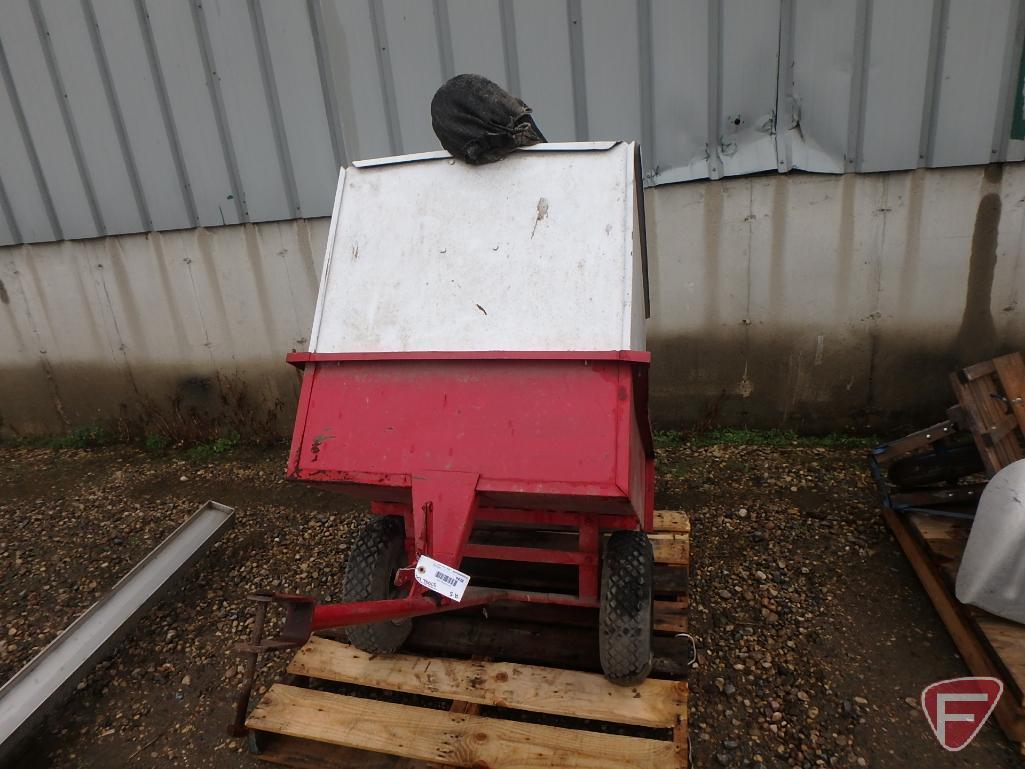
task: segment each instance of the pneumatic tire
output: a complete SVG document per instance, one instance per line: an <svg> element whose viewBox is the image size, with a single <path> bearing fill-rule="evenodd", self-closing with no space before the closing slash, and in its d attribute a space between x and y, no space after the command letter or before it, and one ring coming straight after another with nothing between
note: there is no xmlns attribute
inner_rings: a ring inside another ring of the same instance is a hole
<svg viewBox="0 0 1025 769"><path fill-rule="evenodd" d="M401 517L389 516L373 516L358 534L352 545L345 570L342 593L343 602L363 602L401 597L403 591L392 583L397 569L406 566L404 524ZM408 618L351 626L347 628L348 641L361 650L373 654L384 654L396 652L407 639L412 629L412 620Z"/></svg>
<svg viewBox="0 0 1025 769"><path fill-rule="evenodd" d="M651 543L642 531L617 531L610 536L605 548L602 570L599 622L599 652L601 665L606 678L612 683L625 686L637 684L646 678L652 667L652 572L653 556Z"/></svg>

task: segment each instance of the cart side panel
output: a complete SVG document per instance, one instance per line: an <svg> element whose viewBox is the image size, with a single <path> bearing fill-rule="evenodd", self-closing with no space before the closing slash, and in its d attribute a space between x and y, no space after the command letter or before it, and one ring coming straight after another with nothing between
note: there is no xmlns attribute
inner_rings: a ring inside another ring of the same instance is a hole
<svg viewBox="0 0 1025 769"><path fill-rule="evenodd" d="M636 456L630 447L633 417L629 363L616 361L548 360L381 360L307 364L307 378L316 368L305 407L297 417L304 427L294 437L290 475L305 480L387 486L408 485L410 474L424 470L472 471L481 474L479 489L516 495L558 494L572 501L573 496L617 495L626 507L643 514L643 468L618 479L617 465ZM639 491L625 486L631 487L639 477Z"/></svg>

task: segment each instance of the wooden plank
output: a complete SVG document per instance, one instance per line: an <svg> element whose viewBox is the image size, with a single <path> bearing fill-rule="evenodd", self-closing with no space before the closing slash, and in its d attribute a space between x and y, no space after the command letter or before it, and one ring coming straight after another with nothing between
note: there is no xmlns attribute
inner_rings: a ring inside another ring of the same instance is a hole
<svg viewBox="0 0 1025 769"><path fill-rule="evenodd" d="M528 711L660 728L675 726L686 703L674 682L649 679L634 687L616 686L597 674L509 663L446 659L399 654L389 655L371 655L345 644L314 636L296 654L288 668L290 673L388 690Z"/></svg>
<svg viewBox="0 0 1025 769"><path fill-rule="evenodd" d="M1012 679L1018 697L1025 708L1025 656L1025 626L985 613L981 612L975 616L975 621L998 656Z"/></svg>
<svg viewBox="0 0 1025 769"><path fill-rule="evenodd" d="M994 447L1000 444L1008 435L1013 430L1018 428L1018 421L1013 414L1006 414L1001 417L1000 421L990 427L982 436L984 441L989 445Z"/></svg>
<svg viewBox="0 0 1025 769"><path fill-rule="evenodd" d="M684 597L676 601L667 601L655 600L654 605L654 629L659 632L682 633L688 632L688 613L689 601Z"/></svg>
<svg viewBox="0 0 1025 769"><path fill-rule="evenodd" d="M685 512L672 510L654 510L653 527L653 532L690 533L690 523L689 518Z"/></svg>
<svg viewBox="0 0 1025 769"><path fill-rule="evenodd" d="M957 374L959 380L966 384L980 378L988 376L994 373L995 369L993 360L988 360L968 366L961 370Z"/></svg>
<svg viewBox="0 0 1025 769"><path fill-rule="evenodd" d="M997 447L989 446L982 438L982 434L985 430L986 419L977 401L976 395L971 382L962 382L958 375L952 374L950 378L951 385L957 397L959 403L966 413L968 426L972 433L974 441L982 458L988 474L991 478L1003 465L1003 459Z"/></svg>
<svg viewBox="0 0 1025 769"><path fill-rule="evenodd" d="M987 484L981 483L942 488L928 489L891 494L890 503L895 507L922 506L963 502L977 502Z"/></svg>
<svg viewBox="0 0 1025 769"><path fill-rule="evenodd" d="M883 508L883 516L916 573L967 665L974 675L1003 678L999 666L993 662L986 647L972 630L971 622L963 605L958 602L936 566L929 558L923 543L914 534L901 515L887 508ZM1017 741L1025 740L1025 712L1007 689L995 709L996 720L1010 739Z"/></svg>
<svg viewBox="0 0 1025 769"><path fill-rule="evenodd" d="M1023 434L1025 434L1025 361L1020 353L1013 353L993 359L998 378L1016 424Z"/></svg>
<svg viewBox="0 0 1025 769"><path fill-rule="evenodd" d="M487 766L491 769L534 769L556 765L568 769L662 769L685 766L685 758L673 742L592 732L460 714L358 698L274 684L247 719L248 728L461 767Z"/></svg>
<svg viewBox="0 0 1025 769"><path fill-rule="evenodd" d="M429 769L427 763L399 757L284 735L259 732L260 739L267 741L261 752L257 755L261 760L298 769Z"/></svg>
<svg viewBox="0 0 1025 769"><path fill-rule="evenodd" d="M684 566L689 565L689 536L675 533L656 533L648 535L652 545L655 562Z"/></svg>
<svg viewBox="0 0 1025 769"><path fill-rule="evenodd" d="M946 420L883 445L875 449L873 453L878 464L884 467L914 451L929 446L937 441L950 436L955 433L955 427L952 421Z"/></svg>

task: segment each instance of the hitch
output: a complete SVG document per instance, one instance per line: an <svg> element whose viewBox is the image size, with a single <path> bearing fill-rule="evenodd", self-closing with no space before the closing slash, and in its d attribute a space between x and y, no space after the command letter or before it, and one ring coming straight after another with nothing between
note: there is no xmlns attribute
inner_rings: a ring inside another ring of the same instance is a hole
<svg viewBox="0 0 1025 769"><path fill-rule="evenodd" d="M230 736L243 737L248 733L245 722L255 680L258 657L263 652L300 647L308 641L312 630L313 611L316 605L315 599L309 596L292 595L261 591L247 597L256 603L253 629L249 642L236 644L234 648L245 660L245 669L242 683L236 697L235 721L227 728ZM263 634L268 606L272 602L284 606L286 615L281 634L274 639L264 640Z"/></svg>

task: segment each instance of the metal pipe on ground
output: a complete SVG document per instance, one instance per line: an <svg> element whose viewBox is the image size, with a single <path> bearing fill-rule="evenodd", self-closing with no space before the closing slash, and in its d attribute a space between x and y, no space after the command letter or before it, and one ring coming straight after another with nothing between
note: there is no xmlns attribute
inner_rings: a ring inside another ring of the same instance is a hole
<svg viewBox="0 0 1025 769"><path fill-rule="evenodd" d="M19 746L35 727L72 692L79 681L114 647L133 624L190 565L233 524L234 509L209 500L143 559L102 598L76 620L0 689L0 765L11 758Z"/></svg>

